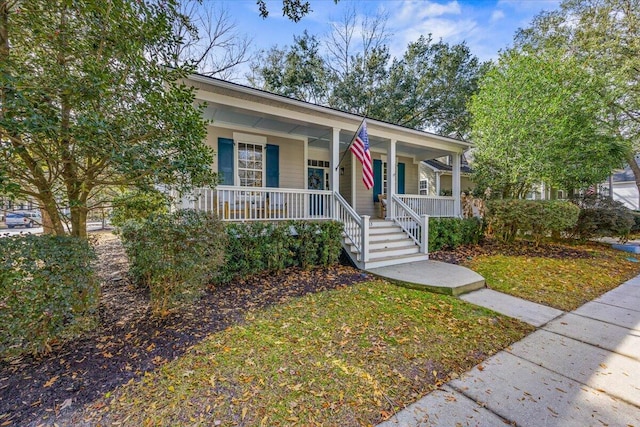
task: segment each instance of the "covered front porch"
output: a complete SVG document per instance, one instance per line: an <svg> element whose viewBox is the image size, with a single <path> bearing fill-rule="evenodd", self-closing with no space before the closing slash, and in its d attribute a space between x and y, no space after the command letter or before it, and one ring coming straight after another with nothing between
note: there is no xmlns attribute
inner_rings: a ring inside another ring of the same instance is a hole
<svg viewBox="0 0 640 427"><path fill-rule="evenodd" d="M367 120L370 148L375 176L373 189L367 190L362 183L362 166L347 149L363 118L362 117L224 81L196 75L186 81L197 88L197 102L205 103L204 115L210 122L206 143L215 150L217 157L212 167L220 176L220 184L214 189L202 188L181 197L181 206L212 212L225 221L330 220L338 220L344 224L345 246L349 247L358 262L365 263L371 253L386 248L384 241L371 249L368 244L379 239L370 235L403 233L420 254L427 254L426 239L429 216L448 217L460 216L460 156L470 145L465 142L374 120ZM453 184L452 196L420 195L420 164L422 160L440 158L445 156L452 158Z"/></svg>
<svg viewBox="0 0 640 427"><path fill-rule="evenodd" d="M209 188L199 188L192 193L182 197L181 207L212 212L224 221L297 220L327 220L338 219L337 214L340 208L336 205L340 203L332 190L306 190L287 188L261 188L253 187L249 190L245 187L226 186L222 185L213 189ZM443 197L406 194L395 194L396 198L418 215L427 215L431 217L452 217L457 216L456 209L457 200L453 197ZM371 218L386 219L392 219L393 215L398 210L391 207L395 201L393 196L389 202L385 201L386 206L381 207Z"/></svg>

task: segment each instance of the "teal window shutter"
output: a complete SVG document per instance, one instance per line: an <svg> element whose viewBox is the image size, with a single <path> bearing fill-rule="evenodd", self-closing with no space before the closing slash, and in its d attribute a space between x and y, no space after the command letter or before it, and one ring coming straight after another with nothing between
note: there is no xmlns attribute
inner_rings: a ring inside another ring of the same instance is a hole
<svg viewBox="0 0 640 427"><path fill-rule="evenodd" d="M224 138L218 138L218 171L221 185L234 185L234 150L233 145L234 143L232 139Z"/></svg>
<svg viewBox="0 0 640 427"><path fill-rule="evenodd" d="M373 162L374 181L373 194L373 198L374 202L378 202L378 195L382 193L382 161L380 160L374 159Z"/></svg>
<svg viewBox="0 0 640 427"><path fill-rule="evenodd" d="M403 163L398 163L397 168L398 173L397 174L397 193L400 194L405 194L405 164Z"/></svg>
<svg viewBox="0 0 640 427"><path fill-rule="evenodd" d="M275 145L267 144L266 147L266 187L279 187L279 146Z"/></svg>

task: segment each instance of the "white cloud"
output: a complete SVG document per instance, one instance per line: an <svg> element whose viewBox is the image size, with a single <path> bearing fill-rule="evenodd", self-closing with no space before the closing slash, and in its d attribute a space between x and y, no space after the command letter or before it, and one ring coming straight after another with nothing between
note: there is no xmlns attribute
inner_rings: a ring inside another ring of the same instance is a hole
<svg viewBox="0 0 640 427"><path fill-rule="evenodd" d="M506 16L505 15L504 11L500 10L494 10L491 15L490 22L493 23L498 21L504 18Z"/></svg>
<svg viewBox="0 0 640 427"><path fill-rule="evenodd" d="M391 3L394 7L392 14L391 20L399 22L407 22L424 19L439 17L445 15L460 15L462 11L459 3L455 0L447 3L438 3L429 1L407 0L402 0L398 8L396 2Z"/></svg>
<svg viewBox="0 0 640 427"><path fill-rule="evenodd" d="M427 1L404 0L400 2L382 2L387 6L393 5L393 9L388 10L389 14L388 28L395 35L390 42L391 55L400 56L405 52L408 43L415 41L422 35L426 36L432 34L434 42L442 39L450 43L462 42L478 29L478 24L476 20L463 12L461 5L456 0L445 3L439 3Z"/></svg>

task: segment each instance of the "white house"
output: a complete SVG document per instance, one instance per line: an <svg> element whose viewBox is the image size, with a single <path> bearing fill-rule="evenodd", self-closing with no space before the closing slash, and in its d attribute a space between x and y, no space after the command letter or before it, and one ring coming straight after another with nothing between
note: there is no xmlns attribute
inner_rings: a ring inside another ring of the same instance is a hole
<svg viewBox="0 0 640 427"><path fill-rule="evenodd" d="M610 195L609 190L612 182L613 194L613 199L621 202L630 209L637 210L639 209L639 194L634 175L630 167L626 166L625 168L614 173L609 181L600 185L600 190Z"/></svg>
<svg viewBox="0 0 640 427"><path fill-rule="evenodd" d="M358 266L364 268L412 261L427 258L427 216L460 216L461 168L461 154L470 147L470 143L371 119L366 119L374 171L374 189L368 190L363 186L361 165L347 149L362 120L360 116L278 95L241 85L195 74L186 81L196 88L197 101L206 103L205 117L210 121L206 143L214 149L217 155L212 168L221 176L221 183L214 189L203 189L183 197L183 205L215 212L225 221L267 221L293 219L310 220L332 219L342 221L345 226L345 246ZM421 162L449 156L452 197L442 197L436 194L421 195L419 187ZM381 218L380 195L385 195L386 205L385 218Z"/></svg>

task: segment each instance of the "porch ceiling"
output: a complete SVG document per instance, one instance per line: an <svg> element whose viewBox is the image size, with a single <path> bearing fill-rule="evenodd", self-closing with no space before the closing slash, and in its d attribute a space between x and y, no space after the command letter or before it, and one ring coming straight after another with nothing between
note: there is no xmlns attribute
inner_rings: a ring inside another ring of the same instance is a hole
<svg viewBox="0 0 640 427"><path fill-rule="evenodd" d="M317 124L274 115L263 112L250 110L232 106L208 102L204 113L204 117L216 124L252 130L258 133L264 132L274 134L289 135L293 138L307 137L310 147L328 148L330 139L332 135L332 128ZM396 149L398 155L411 157L417 160L425 160L437 158L451 153L449 151L426 147L420 145L406 143L402 141L398 141ZM375 136L369 132L369 140L372 151L386 153L387 149L388 139ZM353 137L353 132L342 130L340 134L340 149L344 150Z"/></svg>

